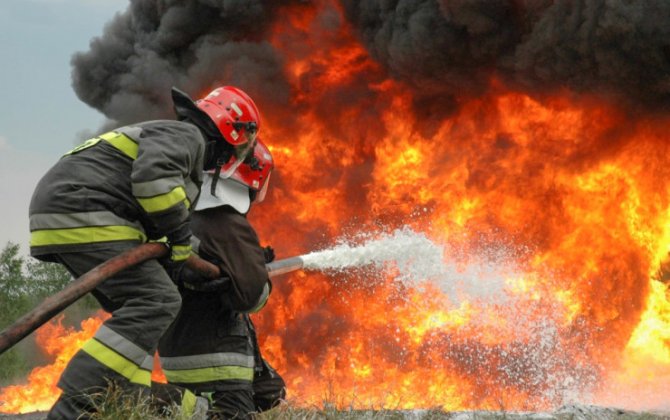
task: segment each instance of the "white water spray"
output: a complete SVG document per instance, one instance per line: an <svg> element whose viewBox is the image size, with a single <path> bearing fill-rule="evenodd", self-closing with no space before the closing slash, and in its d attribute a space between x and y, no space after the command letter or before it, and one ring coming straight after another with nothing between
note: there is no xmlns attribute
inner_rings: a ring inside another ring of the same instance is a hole
<svg viewBox="0 0 670 420"><path fill-rule="evenodd" d="M366 235L361 235L354 239L363 243L357 244L343 242L330 249L313 252L303 256L305 269L342 271L348 268L370 266L376 269L383 269L390 264L394 264L398 271L399 279L403 281L415 281L436 279L445 275L444 249L430 240L425 234L415 232L407 227L373 237Z"/></svg>
<svg viewBox="0 0 670 420"><path fill-rule="evenodd" d="M456 256L464 254L452 246L435 243L424 233L414 231L407 226L388 233L379 234L365 233L340 240L336 246L325 250L316 251L302 256L305 270L333 271L340 273L352 268L363 268L381 272L393 271L396 279L407 284L415 284L429 282L436 285L452 299L460 300L458 296L500 299L504 297L505 279L514 273L511 252L502 248L492 248L484 255L469 255L465 264L456 262Z"/></svg>
<svg viewBox="0 0 670 420"><path fill-rule="evenodd" d="M498 345L502 351L499 356L499 370L503 375L502 382L545 387L543 394L548 400L563 402L584 398L595 379L591 367L569 359L562 359L559 355L571 353L561 350L565 345L552 314L561 310L560 305L554 309L550 303L543 302L548 316L538 316L536 302L528 299L528 294L514 289L514 279L524 278L524 273L517 264L527 250L489 242L489 246L480 246L473 252L458 243L436 243L425 234L405 227L388 233L366 233L343 239L331 248L307 254L301 257L304 269L343 273L353 269L364 269L363 276L379 274L392 275L394 279L420 289L425 281L438 286L444 294L442 310L460 314L461 304L466 302L469 340L486 342L492 334L498 334L503 326L505 339ZM439 318L426 318L421 305L408 299L406 305L417 308L417 319L421 328L429 328L439 333L445 327L449 334L459 334L453 325L446 324ZM477 357L482 348L464 346L460 355L461 361L469 358L474 366L484 362ZM426 335L425 345L431 347L430 336Z"/></svg>

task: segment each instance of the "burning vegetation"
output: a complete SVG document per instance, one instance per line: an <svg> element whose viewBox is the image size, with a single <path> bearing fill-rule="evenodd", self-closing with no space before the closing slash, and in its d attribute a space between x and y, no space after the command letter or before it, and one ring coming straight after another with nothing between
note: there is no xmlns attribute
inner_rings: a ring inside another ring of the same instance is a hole
<svg viewBox="0 0 670 420"><path fill-rule="evenodd" d="M280 259L330 246L340 237L363 231L381 235L403 227L422 233L443 247L444 276L401 282L397 266L379 272L299 273L276 280L268 306L255 318L264 355L285 378L290 398L300 404L319 404L325 399L355 407L541 410L574 400L633 408L660 407L670 383L670 305L667 281L670 232L670 168L667 161L670 94L670 5L664 3L585 1L560 2L408 1L164 1L134 0L91 43L90 50L72 57L74 87L81 100L105 113L112 126L152 118L171 118L169 91L173 84L197 96L220 84L240 85L259 104L263 118L260 135L271 147L277 166L267 200L250 214L263 242L274 245ZM23 412L47 408L57 395L36 395L38 387L51 385L72 353L46 348L57 360L48 380L37 367L26 385L0 389L0 401L19 397L22 404L0 406L0 411ZM80 333L65 336L78 347ZM38 337L48 336L54 327L46 326Z"/></svg>

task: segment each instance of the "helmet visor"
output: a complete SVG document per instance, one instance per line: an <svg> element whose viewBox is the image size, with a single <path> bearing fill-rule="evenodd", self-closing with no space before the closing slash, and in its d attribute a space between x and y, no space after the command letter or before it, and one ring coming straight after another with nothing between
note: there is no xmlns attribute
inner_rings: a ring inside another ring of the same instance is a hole
<svg viewBox="0 0 670 420"><path fill-rule="evenodd" d="M234 146L234 152L230 159L221 169L220 177L226 179L231 177L235 173L238 168L248 157L253 156L253 152L256 145L256 131L245 131L244 134L247 139L245 143Z"/></svg>
<svg viewBox="0 0 670 420"><path fill-rule="evenodd" d="M271 173L269 173L261 189L258 193L255 200L258 203L262 202L265 198L267 193L269 182L270 184L270 179Z"/></svg>

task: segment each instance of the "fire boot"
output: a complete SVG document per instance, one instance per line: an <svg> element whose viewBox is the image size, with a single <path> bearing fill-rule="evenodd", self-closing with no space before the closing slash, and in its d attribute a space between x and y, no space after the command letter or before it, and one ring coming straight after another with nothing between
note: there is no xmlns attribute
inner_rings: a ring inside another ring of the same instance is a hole
<svg viewBox="0 0 670 420"><path fill-rule="evenodd" d="M207 413L209 409L209 401L206 397L197 396L191 391L181 387L169 384L152 382L151 389L153 403L156 411L161 415L169 415L171 410L175 407L179 407L181 414L179 418L183 420L203 420L207 419Z"/></svg>

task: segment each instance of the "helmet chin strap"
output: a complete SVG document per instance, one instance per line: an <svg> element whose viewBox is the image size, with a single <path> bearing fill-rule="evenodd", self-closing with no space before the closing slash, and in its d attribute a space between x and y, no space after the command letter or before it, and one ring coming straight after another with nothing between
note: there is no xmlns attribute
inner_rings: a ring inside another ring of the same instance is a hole
<svg viewBox="0 0 670 420"><path fill-rule="evenodd" d="M215 189L216 191L216 185L220 175L223 165L228 162L232 155L232 151L226 148L222 140L212 140L208 145L211 149L211 158L208 159L208 162L215 161L206 165L205 170L211 169L215 169L215 173L210 192L212 196L216 196ZM212 158L216 155L216 159Z"/></svg>
<svg viewBox="0 0 670 420"><path fill-rule="evenodd" d="M223 159L218 159L213 179L211 185L210 191L211 195L216 197L216 186L220 176L221 170L222 165L226 162L221 160Z"/></svg>

